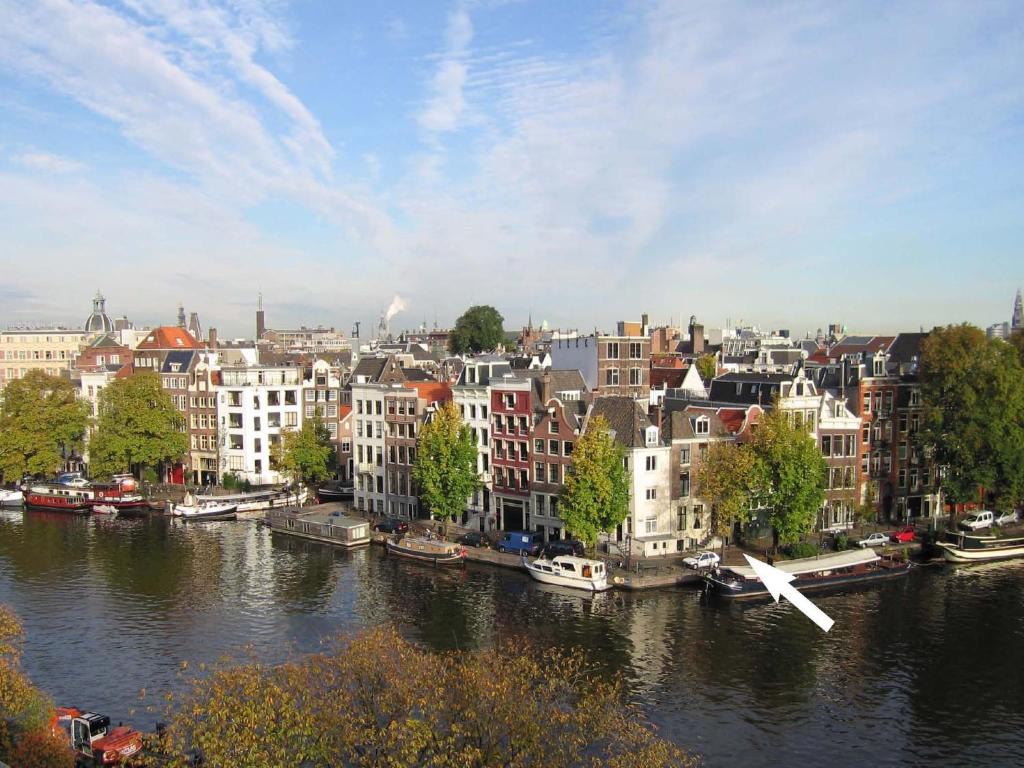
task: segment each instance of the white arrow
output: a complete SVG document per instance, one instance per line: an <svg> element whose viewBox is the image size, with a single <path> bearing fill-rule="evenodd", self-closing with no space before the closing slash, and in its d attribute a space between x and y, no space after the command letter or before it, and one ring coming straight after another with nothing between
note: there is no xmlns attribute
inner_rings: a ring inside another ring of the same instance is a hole
<svg viewBox="0 0 1024 768"><path fill-rule="evenodd" d="M795 576L744 554L747 561L777 603L782 595L825 632L829 631L835 622L817 607L793 586L789 582L795 579Z"/></svg>

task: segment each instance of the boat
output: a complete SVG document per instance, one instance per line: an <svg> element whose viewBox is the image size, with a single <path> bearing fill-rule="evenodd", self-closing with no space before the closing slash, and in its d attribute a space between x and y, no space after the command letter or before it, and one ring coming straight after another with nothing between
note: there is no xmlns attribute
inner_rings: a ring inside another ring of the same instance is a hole
<svg viewBox="0 0 1024 768"><path fill-rule="evenodd" d="M990 535L977 536L958 531L946 531L947 541L936 542L936 546L941 548L946 561L954 563L976 563L1024 557L1024 537L1008 538L1001 538Z"/></svg>
<svg viewBox="0 0 1024 768"><path fill-rule="evenodd" d="M198 494L194 497L199 504L208 503L230 503L235 505L237 513L241 514L267 511L272 509L302 506L308 499L308 489L302 488L297 491L287 487L232 494L215 495L209 494Z"/></svg>
<svg viewBox="0 0 1024 768"><path fill-rule="evenodd" d="M350 500L354 499L354 486L327 486L317 488L316 496L321 504Z"/></svg>
<svg viewBox="0 0 1024 768"><path fill-rule="evenodd" d="M607 567L603 561L584 558L568 555L559 555L550 559L542 557L532 561L522 558L523 566L534 580L544 583L596 592L604 591L611 588L608 579Z"/></svg>
<svg viewBox="0 0 1024 768"><path fill-rule="evenodd" d="M386 540L386 551L390 554L439 565L456 565L465 563L466 548L459 544L425 536L401 536Z"/></svg>
<svg viewBox="0 0 1024 768"><path fill-rule="evenodd" d="M371 539L368 521L347 516L348 506L338 503L329 503L301 509L272 510L264 520L272 532L299 537L341 546L348 548L368 544Z"/></svg>
<svg viewBox="0 0 1024 768"><path fill-rule="evenodd" d="M815 557L776 562L774 567L795 577L791 584L802 592L807 592L872 582L902 576L909 572L910 563L897 560L888 556L882 556L870 549L856 549ZM715 568L703 576L710 592L724 598L732 599L769 598L770 594L751 567L732 565Z"/></svg>
<svg viewBox="0 0 1024 768"><path fill-rule="evenodd" d="M85 489L56 484L40 484L27 487L24 493L24 501L27 508L64 512L74 514L87 515L91 513L93 502L92 494Z"/></svg>
<svg viewBox="0 0 1024 768"><path fill-rule="evenodd" d="M117 516L118 512L117 508L108 504L103 504L97 505L93 504L93 514L112 516Z"/></svg>
<svg viewBox="0 0 1024 768"><path fill-rule="evenodd" d="M120 514L124 516L148 514L151 510L150 501L136 491L136 485L132 477L130 482L116 478L112 483L94 483L85 491L91 495L95 503L116 508Z"/></svg>
<svg viewBox="0 0 1024 768"><path fill-rule="evenodd" d="M21 506L24 500L24 494L22 490L0 489L0 506Z"/></svg>
<svg viewBox="0 0 1024 768"><path fill-rule="evenodd" d="M187 520L205 520L209 521L234 520L237 516L237 504L229 502L200 501L190 493L187 493L182 504L173 504L170 511L172 515Z"/></svg>

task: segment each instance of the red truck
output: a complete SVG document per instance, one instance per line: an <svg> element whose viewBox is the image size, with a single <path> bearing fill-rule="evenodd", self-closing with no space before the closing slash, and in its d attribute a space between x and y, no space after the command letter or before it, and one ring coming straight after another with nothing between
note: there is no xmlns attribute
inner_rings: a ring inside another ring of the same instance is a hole
<svg viewBox="0 0 1024 768"><path fill-rule="evenodd" d="M112 728L109 717L72 708L58 707L51 721L51 728L56 735L65 737L74 753L76 768L89 768L114 765L129 765L142 752L142 735L129 726L120 725Z"/></svg>

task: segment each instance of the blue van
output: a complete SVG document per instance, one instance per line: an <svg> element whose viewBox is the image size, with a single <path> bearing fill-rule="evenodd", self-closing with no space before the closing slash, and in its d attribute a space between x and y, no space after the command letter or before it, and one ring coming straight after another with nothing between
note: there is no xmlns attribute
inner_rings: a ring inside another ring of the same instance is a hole
<svg viewBox="0 0 1024 768"><path fill-rule="evenodd" d="M543 534L539 533L522 531L506 532L499 541L497 548L499 552L507 552L517 554L534 556L538 555L543 545Z"/></svg>

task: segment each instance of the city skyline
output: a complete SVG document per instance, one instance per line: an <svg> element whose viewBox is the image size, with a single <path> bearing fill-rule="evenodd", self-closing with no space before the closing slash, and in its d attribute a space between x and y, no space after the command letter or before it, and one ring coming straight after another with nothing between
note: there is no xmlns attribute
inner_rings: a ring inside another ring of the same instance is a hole
<svg viewBox="0 0 1024 768"><path fill-rule="evenodd" d="M660 323L696 315L711 328L730 318L805 334L834 321L865 334L969 321L983 328L1008 319L1014 290L1024 282L1022 192L1021 10L1012 3L937 7L927 4L653 4L496 2L400 3L380 9L254 2L230 5L152 0L110 4L0 0L6 23L0 31L0 218L5 226L2 323L60 321L76 325L97 286L107 295L111 311L141 324L172 323L179 300L227 336L251 335L255 296L263 290L269 326L373 324L396 293L409 303L397 325L449 325L470 303L493 303L513 328L532 319L584 330L647 314Z"/></svg>

